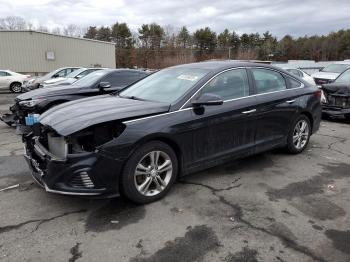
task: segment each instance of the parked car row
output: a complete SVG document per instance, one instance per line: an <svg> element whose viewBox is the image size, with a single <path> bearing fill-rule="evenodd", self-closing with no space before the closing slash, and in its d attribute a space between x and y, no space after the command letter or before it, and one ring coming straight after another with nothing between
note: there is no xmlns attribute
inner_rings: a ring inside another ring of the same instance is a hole
<svg viewBox="0 0 350 262"><path fill-rule="evenodd" d="M143 71L120 69L116 70L108 69L95 71L69 85L46 87L31 91L17 97L11 109L14 113L16 123L27 128L23 134L26 158L34 179L49 192L72 195L79 195L104 197L122 194L137 203L148 203L164 197L178 177L228 161L278 147L285 147L290 153L301 153L309 142L310 136L318 130L321 119L320 89L298 77L283 70L268 65L253 63L225 61L211 61L170 67L151 74Z"/></svg>

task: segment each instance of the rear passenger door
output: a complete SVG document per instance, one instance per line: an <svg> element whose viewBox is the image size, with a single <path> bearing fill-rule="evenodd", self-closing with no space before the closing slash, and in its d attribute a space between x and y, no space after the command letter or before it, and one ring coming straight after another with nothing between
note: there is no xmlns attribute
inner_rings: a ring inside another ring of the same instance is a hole
<svg viewBox="0 0 350 262"><path fill-rule="evenodd" d="M290 127L291 122L295 117L298 111L298 95L294 88L301 88L302 84L296 80L283 75L279 72L271 69L263 68L251 68L250 70L254 85L256 101L256 115L257 127L255 141L257 151L262 151L284 142Z"/></svg>

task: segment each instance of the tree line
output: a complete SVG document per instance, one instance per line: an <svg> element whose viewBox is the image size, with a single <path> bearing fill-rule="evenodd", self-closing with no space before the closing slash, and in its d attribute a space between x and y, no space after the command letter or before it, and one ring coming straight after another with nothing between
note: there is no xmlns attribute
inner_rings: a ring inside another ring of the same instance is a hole
<svg viewBox="0 0 350 262"><path fill-rule="evenodd" d="M268 31L262 34L258 33L244 33L240 35L233 31L226 29L218 33L207 27L190 32L186 26L178 28L169 25L165 26L155 23L143 24L135 32L125 23L116 22L110 26L91 26L84 28L73 24L65 27L52 29L50 33L55 33L103 41L114 42L116 47L116 59L117 67L136 67L160 68L176 64L200 61L210 59L238 59L286 61L294 59L323 61L342 60L350 58L350 30L341 30L324 35L305 36L294 38L289 34L279 39ZM0 29L20 30L25 28L30 29L30 24L26 23L23 18L17 17L0 18ZM50 31L46 28L32 28L41 31Z"/></svg>

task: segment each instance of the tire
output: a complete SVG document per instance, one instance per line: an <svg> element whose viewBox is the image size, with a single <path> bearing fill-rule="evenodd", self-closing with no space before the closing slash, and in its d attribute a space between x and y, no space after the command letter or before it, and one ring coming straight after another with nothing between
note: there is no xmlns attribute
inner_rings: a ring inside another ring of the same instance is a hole
<svg viewBox="0 0 350 262"><path fill-rule="evenodd" d="M296 154L300 153L307 147L311 134L312 130L309 118L308 117L304 115L300 115L293 123L292 127L288 134L287 141L287 146L286 148L289 153ZM305 132L300 133L301 125L305 125ZM297 141L296 137L298 137Z"/></svg>
<svg viewBox="0 0 350 262"><path fill-rule="evenodd" d="M11 83L10 87L10 91L13 93L21 93L22 91L22 84L18 82L13 82L15 83Z"/></svg>
<svg viewBox="0 0 350 262"><path fill-rule="evenodd" d="M350 114L345 114L344 117L347 121L350 121Z"/></svg>
<svg viewBox="0 0 350 262"><path fill-rule="evenodd" d="M127 198L136 203L143 204L153 202L160 199L166 195L176 180L178 169L178 162L176 154L170 146L165 143L158 141L152 141L141 146L136 150L126 162L121 179L121 191ZM152 157L159 160L152 162ZM163 172L159 171L162 167Z"/></svg>

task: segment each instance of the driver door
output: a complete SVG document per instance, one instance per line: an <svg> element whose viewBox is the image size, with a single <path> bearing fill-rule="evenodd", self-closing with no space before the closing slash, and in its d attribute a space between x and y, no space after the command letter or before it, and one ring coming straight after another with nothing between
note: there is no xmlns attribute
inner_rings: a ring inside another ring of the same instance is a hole
<svg viewBox="0 0 350 262"><path fill-rule="evenodd" d="M224 102L222 105L208 106L203 106L200 108L194 108L192 113L194 119L191 124L193 132L193 152L191 162L195 162L193 168L200 166L209 166L225 160L225 159L237 156L250 155L254 150L254 142L256 124L255 123L255 113L254 109L255 101L255 97L249 96L252 91L250 86L246 69L232 69L223 72L215 77L205 85L194 100L203 94L208 93L214 94L220 96Z"/></svg>

